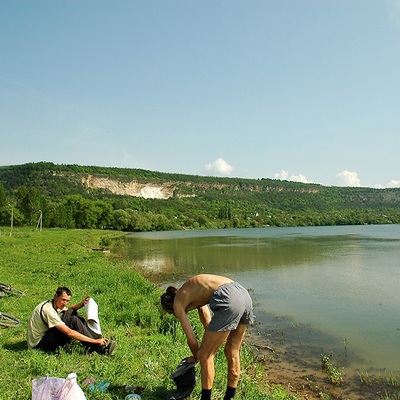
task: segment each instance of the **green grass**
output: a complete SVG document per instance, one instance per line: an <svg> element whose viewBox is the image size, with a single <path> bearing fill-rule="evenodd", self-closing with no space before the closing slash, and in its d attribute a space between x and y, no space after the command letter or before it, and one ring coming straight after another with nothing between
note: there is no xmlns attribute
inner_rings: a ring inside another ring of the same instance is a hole
<svg viewBox="0 0 400 400"><path fill-rule="evenodd" d="M111 237L117 238L122 233L93 230L73 230L51 229L40 232L32 229L14 229L12 237L4 229L0 237L0 282L8 284L27 293L24 297L8 296L0 299L0 311L15 315L24 323L18 328L0 328L0 399L15 400L31 400L31 381L36 377L50 376L65 377L72 372L77 373L79 383L89 400L124 399L124 392L120 387L130 385L143 387L142 398L150 400L164 399L168 391L175 388L170 376L181 359L189 355L184 335L175 318L162 312L159 305L160 289L137 272L141 269L131 262L120 260L116 257L93 249L110 242ZM106 337L114 337L118 345L111 357L85 353L79 342L72 343L57 354L48 355L40 351L27 349L25 336L27 321L33 308L41 301L52 298L56 288L61 285L69 287L72 291L71 304L81 301L86 295L92 296L98 304L102 330ZM278 386L269 388L262 366L256 362L249 346L245 345L242 350L242 374L236 398L254 399L291 400L297 399ZM226 385L226 363L222 350L216 356L216 376L213 393L214 399L222 398ZM88 378L93 378L97 384L102 380L111 383L107 392L93 391L82 383ZM198 400L201 388L199 381L191 397ZM199 335L202 331L197 318L192 318Z"/></svg>

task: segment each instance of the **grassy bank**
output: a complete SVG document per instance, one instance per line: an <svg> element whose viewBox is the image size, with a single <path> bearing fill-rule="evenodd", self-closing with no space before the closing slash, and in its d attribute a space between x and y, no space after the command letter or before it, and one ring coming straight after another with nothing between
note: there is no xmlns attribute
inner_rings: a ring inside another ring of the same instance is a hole
<svg viewBox="0 0 400 400"><path fill-rule="evenodd" d="M139 268L130 262L119 260L111 255L92 250L110 242L110 237L118 237L121 233L92 230L51 230L35 231L31 229L14 229L12 237L3 230L0 236L0 282L8 284L25 292L25 297L7 296L0 299L0 311L15 315L24 323L20 326L12 329L0 328L0 399L14 400L27 400L31 398L31 380L36 377L49 376L65 377L72 372L77 372L78 381L88 400L105 399L123 399L125 394L121 387L128 385L143 387L142 398L149 400L165 399L167 392L175 388L170 376L181 359L189 354L184 335L175 318L161 312L159 305L161 290L138 273ZM73 293L71 304L79 302L87 295L93 297L99 305L99 312L103 334L107 337L113 336L119 345L111 357L101 356L97 354L85 354L79 343L72 344L55 355L50 355L34 350L27 350L25 335L27 321L32 310L41 301L52 298L55 290L60 285L69 287ZM279 387L269 387L261 366L254 362L253 354L248 346L244 346L242 353L242 377L238 388L237 399L268 399L272 400L295 399ZM222 399L226 383L226 368L224 356L221 350L216 357L216 378L214 388L214 399ZM105 381L110 383L106 392L97 389L93 391L82 383L89 378L94 378L95 384ZM200 386L198 382L191 398L199 398ZM193 322L199 335L203 331L194 315Z"/></svg>

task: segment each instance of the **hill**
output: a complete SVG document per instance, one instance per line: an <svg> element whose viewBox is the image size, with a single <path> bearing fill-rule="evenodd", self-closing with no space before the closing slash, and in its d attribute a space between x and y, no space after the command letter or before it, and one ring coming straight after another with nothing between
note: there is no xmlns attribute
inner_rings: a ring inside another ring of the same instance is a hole
<svg viewBox="0 0 400 400"><path fill-rule="evenodd" d="M13 212L14 223L22 225L34 225L41 218L45 227L107 228L134 231L211 228L318 225L400 223L400 189L386 189L334 187L268 179L221 178L215 177L166 173L137 169L55 164L47 162L0 167L0 224L8 225Z"/></svg>

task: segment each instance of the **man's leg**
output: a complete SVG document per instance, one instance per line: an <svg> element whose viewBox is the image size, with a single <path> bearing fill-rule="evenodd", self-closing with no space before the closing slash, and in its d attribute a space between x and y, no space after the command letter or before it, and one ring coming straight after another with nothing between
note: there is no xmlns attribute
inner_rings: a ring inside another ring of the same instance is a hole
<svg viewBox="0 0 400 400"><path fill-rule="evenodd" d="M229 400L233 398L235 393L236 388L239 380L240 374L240 349L247 329L247 325L243 324L239 324L238 328L230 333L227 339L227 342L225 346L224 352L227 359L228 367L228 386L226 394L223 400Z"/></svg>
<svg viewBox="0 0 400 400"><path fill-rule="evenodd" d="M70 328L77 331L82 334L84 335L92 338L92 335L87 325L87 323L85 319L80 315L79 315L77 311L73 309L69 309L64 313L63 318L62 317L64 323Z"/></svg>
<svg viewBox="0 0 400 400"><path fill-rule="evenodd" d="M53 352L59 347L65 346L71 339L55 327L49 329L36 347L46 352ZM90 331L88 330L86 322L75 310L71 309L64 313L63 321L68 327L77 331L87 336L91 337ZM87 345L92 351L97 349L98 347L96 344L92 349L88 343Z"/></svg>
<svg viewBox="0 0 400 400"><path fill-rule="evenodd" d="M51 353L57 350L57 348L66 345L70 340L70 338L54 327L48 330L39 343L35 348L43 350L43 351Z"/></svg>
<svg viewBox="0 0 400 400"><path fill-rule="evenodd" d="M213 383L215 374L214 365L214 358L217 351L227 338L230 333L230 331L213 332L206 329L202 341L197 353L197 357L201 365L201 377L202 389L211 390Z"/></svg>
<svg viewBox="0 0 400 400"><path fill-rule="evenodd" d="M75 310L70 309L63 315L63 320L68 327L88 337L93 338L93 334L89 329L86 320ZM115 340L110 340L107 346L102 346L84 342L80 343L87 348L91 352L95 351L100 354L107 355L111 355L114 350L116 346Z"/></svg>
<svg viewBox="0 0 400 400"><path fill-rule="evenodd" d="M88 337L92 338L93 336L88 327L85 319L80 315L79 315L77 311L72 309L68 309L64 314L63 318L63 322L70 328ZM80 342L90 351L102 352L100 346L84 342Z"/></svg>

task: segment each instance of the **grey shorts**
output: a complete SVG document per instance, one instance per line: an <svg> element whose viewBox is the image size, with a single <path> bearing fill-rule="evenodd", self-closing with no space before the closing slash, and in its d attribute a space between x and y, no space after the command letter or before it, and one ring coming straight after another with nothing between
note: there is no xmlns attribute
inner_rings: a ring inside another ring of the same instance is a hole
<svg viewBox="0 0 400 400"><path fill-rule="evenodd" d="M232 282L221 285L213 294L209 304L211 309L214 314L211 321L208 326L208 330L215 332L236 330L239 324L252 324L254 319L253 314L253 305L252 300L247 290L237 282Z"/></svg>

